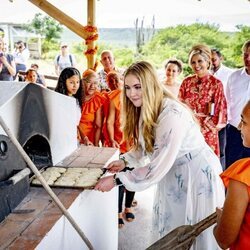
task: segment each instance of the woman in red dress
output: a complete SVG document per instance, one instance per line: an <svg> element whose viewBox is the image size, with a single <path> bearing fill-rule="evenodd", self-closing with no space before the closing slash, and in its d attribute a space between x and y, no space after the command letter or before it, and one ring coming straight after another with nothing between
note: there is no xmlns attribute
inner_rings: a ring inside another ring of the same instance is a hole
<svg viewBox="0 0 250 250"><path fill-rule="evenodd" d="M179 99L188 105L193 111L196 117L200 124L202 133L208 145L213 149L215 153L219 156L219 146L218 131L222 128L226 126L227 118L227 108L226 101L223 90L223 86L220 80L214 77L209 71L211 63L211 50L205 45L195 45L191 50L189 54L189 63L192 68L194 75L189 76L183 80L179 92Z"/></svg>
<svg viewBox="0 0 250 250"><path fill-rule="evenodd" d="M79 126L79 129L82 140L81 143L87 145L92 145L99 146L100 136L101 136L102 122L102 107L104 102L104 98L98 90L98 78L96 73L92 70L88 69L83 73L83 77L82 79L85 92L85 96L82 107L82 113Z"/></svg>

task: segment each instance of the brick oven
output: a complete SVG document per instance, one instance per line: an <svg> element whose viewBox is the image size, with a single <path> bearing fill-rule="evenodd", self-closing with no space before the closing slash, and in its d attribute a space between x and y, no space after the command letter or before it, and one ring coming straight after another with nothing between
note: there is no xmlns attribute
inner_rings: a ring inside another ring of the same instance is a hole
<svg viewBox="0 0 250 250"><path fill-rule="evenodd" d="M36 84L29 84L22 82L0 82L0 114L5 122L36 166L40 169L46 166L55 165L77 149L76 112L74 99L60 94ZM0 212L0 222L16 207L29 191L29 176L26 176L20 181L14 185L9 181L13 176L27 167L20 154L6 135L0 125L0 201L1 205Z"/></svg>

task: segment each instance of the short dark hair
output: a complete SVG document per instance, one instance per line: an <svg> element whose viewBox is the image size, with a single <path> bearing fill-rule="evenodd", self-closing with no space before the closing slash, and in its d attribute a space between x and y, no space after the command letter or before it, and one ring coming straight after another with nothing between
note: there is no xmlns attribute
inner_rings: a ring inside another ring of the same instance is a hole
<svg viewBox="0 0 250 250"><path fill-rule="evenodd" d="M167 68L168 64L172 63L173 64L177 65L178 68L180 73L181 73L183 68L182 63L180 60L173 58L172 58L168 60L167 61L165 64L165 70Z"/></svg>
<svg viewBox="0 0 250 250"><path fill-rule="evenodd" d="M222 55L219 49L215 48L212 48L211 51L212 52L216 53L218 56L218 57L222 57Z"/></svg>
<svg viewBox="0 0 250 250"><path fill-rule="evenodd" d="M34 63L32 63L31 66L31 68L35 67L39 68L38 64Z"/></svg>

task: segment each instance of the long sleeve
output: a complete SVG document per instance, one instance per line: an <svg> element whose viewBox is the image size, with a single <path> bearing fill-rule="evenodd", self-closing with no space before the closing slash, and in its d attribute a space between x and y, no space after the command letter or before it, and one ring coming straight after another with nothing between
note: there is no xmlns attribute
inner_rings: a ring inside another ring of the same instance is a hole
<svg viewBox="0 0 250 250"><path fill-rule="evenodd" d="M166 175L173 165L177 157L186 134L187 134L188 130L191 125L191 114L189 115L187 111L179 104L174 104L166 106L163 110L158 119L158 124L156 128L156 136L155 140L154 151L151 157L151 161L146 165L142 167L137 168L132 171L123 172L117 174L117 176L128 190L135 191L141 191L158 182ZM125 158L128 160L130 158Z"/></svg>

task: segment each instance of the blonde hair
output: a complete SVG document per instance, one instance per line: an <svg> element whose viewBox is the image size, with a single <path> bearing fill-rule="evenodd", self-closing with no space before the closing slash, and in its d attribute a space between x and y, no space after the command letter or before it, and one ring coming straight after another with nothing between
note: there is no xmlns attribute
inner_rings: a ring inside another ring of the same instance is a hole
<svg viewBox="0 0 250 250"><path fill-rule="evenodd" d="M122 124L124 136L124 140L133 140L133 149L138 149L139 145L139 120L140 114L142 117L142 133L145 143L145 147L147 152L153 152L155 135L155 128L157 124L158 117L162 109L163 102L163 98L166 97L173 99L175 99L172 94L165 89L158 79L157 74L155 70L151 64L145 61L140 61L131 65L126 71L124 75L124 81L126 84L126 77L129 75L134 75L138 79L141 84L142 94L142 108L135 107L126 95L126 90L127 89L123 88L123 105L122 107L123 111Z"/></svg>
<svg viewBox="0 0 250 250"><path fill-rule="evenodd" d="M191 65L191 61L193 57L193 56L198 54L202 56L203 57L206 62L207 60L209 67L208 65L208 69L210 69L211 63L211 49L206 45L200 44L196 44L198 45L194 45L191 49L189 53L189 61L188 59L189 65Z"/></svg>

